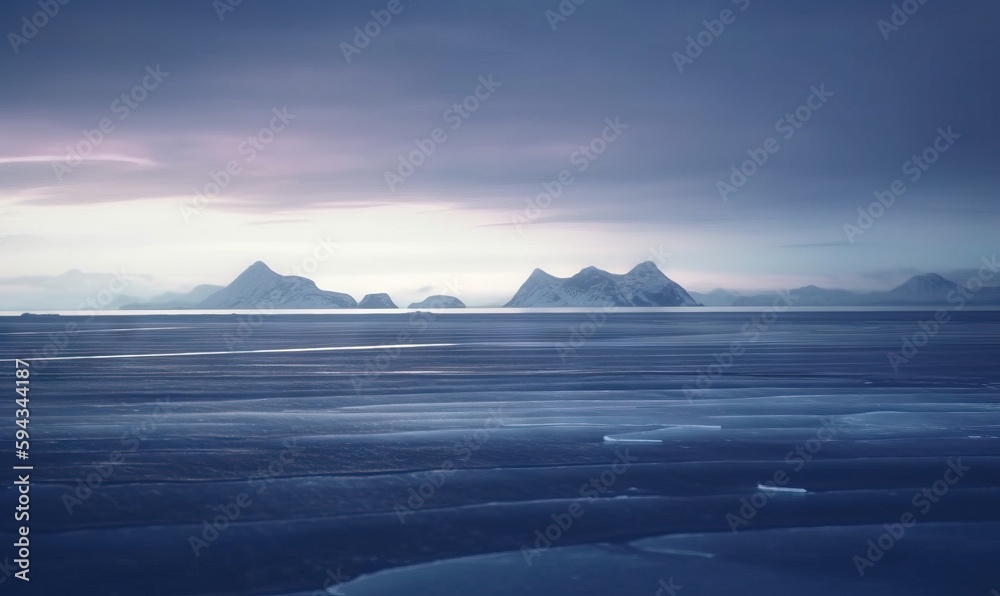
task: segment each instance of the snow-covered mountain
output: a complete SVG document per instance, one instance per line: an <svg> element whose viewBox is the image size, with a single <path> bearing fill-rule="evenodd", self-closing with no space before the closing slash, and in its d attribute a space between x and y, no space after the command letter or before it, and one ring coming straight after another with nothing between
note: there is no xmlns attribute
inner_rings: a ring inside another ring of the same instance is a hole
<svg viewBox="0 0 1000 596"><path fill-rule="evenodd" d="M589 266L570 278L558 278L536 268L511 300L504 306L528 308L549 307L589 307L608 306L631 307L676 306L698 306L697 302L682 287L665 276L654 263L648 261L640 264L624 275L614 274Z"/></svg>
<svg viewBox="0 0 1000 596"><path fill-rule="evenodd" d="M376 294L368 294L363 297L359 304L359 308L366 309L394 309L398 308L391 299L389 295L385 293L378 293Z"/></svg>
<svg viewBox="0 0 1000 596"><path fill-rule="evenodd" d="M170 292L151 298L146 301L122 305L119 310L171 310L192 308L224 288L221 286L204 284L198 286L186 293Z"/></svg>
<svg viewBox="0 0 1000 596"><path fill-rule="evenodd" d="M466 306L462 301L455 297L443 295L433 295L420 302L411 303L408 308L465 308Z"/></svg>
<svg viewBox="0 0 1000 596"><path fill-rule="evenodd" d="M342 293L320 290L312 280L297 276L283 276L276 273L261 261L257 261L236 278L232 283L199 303L196 308L205 309L244 309L265 308L286 309L309 308L354 308L359 305L351 296Z"/></svg>
<svg viewBox="0 0 1000 596"><path fill-rule="evenodd" d="M958 288L958 284L934 273L915 276L885 294L887 300L906 302L937 303L945 301L948 294Z"/></svg>

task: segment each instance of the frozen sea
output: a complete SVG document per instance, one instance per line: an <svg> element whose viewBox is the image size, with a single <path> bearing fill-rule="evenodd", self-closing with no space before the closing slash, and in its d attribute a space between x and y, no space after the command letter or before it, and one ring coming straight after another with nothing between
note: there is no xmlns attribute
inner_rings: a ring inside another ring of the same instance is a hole
<svg viewBox="0 0 1000 596"><path fill-rule="evenodd" d="M996 596L1000 582L1000 311L951 312L944 324L920 310L651 309L638 311L164 314L0 317L0 362L9 395L0 424L6 462L0 504L0 592L13 594L186 595L244 594L642 596L747 594ZM31 582L14 579L16 479L9 466L26 463L31 470ZM14 459L15 358L30 361L30 459Z"/></svg>

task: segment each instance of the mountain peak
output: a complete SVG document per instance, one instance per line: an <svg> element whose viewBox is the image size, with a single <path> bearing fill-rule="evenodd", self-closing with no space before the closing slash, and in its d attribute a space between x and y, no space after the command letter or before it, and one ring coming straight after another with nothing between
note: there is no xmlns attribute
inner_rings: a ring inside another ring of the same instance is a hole
<svg viewBox="0 0 1000 596"><path fill-rule="evenodd" d="M613 274L594 266L588 266L578 272L569 278L567 279L571 282L577 284L586 284L595 283L595 281L608 279ZM559 278L554 278L558 280Z"/></svg>
<svg viewBox="0 0 1000 596"><path fill-rule="evenodd" d="M549 278L555 279L552 275L539 268L535 268L529 277L529 279L551 279Z"/></svg>
<svg viewBox="0 0 1000 596"><path fill-rule="evenodd" d="M648 260L643 262L642 262L635 266L631 271L642 270L655 270L659 271L658 266L653 262Z"/></svg>
<svg viewBox="0 0 1000 596"><path fill-rule="evenodd" d="M891 295L905 297L939 297L956 288L957 284L935 273L928 273L914 276L888 293Z"/></svg>
<svg viewBox="0 0 1000 596"><path fill-rule="evenodd" d="M313 281L303 277L281 275L275 272L262 261L256 261L227 286L199 303L198 307L206 309L251 308L354 308L358 305L353 298L346 294L320 290Z"/></svg>
<svg viewBox="0 0 1000 596"><path fill-rule="evenodd" d="M263 272L276 273L262 261L258 260L249 266L245 271L248 272L256 272L258 271Z"/></svg>
<svg viewBox="0 0 1000 596"><path fill-rule="evenodd" d="M665 279L667 278L665 276L653 261L646 261L637 265L625 275L643 278L654 276Z"/></svg>
<svg viewBox="0 0 1000 596"><path fill-rule="evenodd" d="M920 280L925 280L932 283L949 285L953 285L953 282L936 273L933 272L920 275L913 276L911 280L915 279Z"/></svg>

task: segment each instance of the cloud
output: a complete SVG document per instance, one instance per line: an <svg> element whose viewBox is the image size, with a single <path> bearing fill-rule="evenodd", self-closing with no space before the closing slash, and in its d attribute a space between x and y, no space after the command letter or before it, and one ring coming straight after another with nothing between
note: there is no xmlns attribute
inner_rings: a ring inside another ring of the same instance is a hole
<svg viewBox="0 0 1000 596"><path fill-rule="evenodd" d="M754 5L681 76L670 59L718 13L696 3L638 1L627 10L614 3L586 3L554 32L536 1L484 4L455 0L409 4L348 64L339 47L382 6L305 0L289 5L244 2L220 24L210 9L180 9L165 0L129 4L95 0L0 66L0 78L19 82L0 88L0 201L17 213L20 230L42 235L60 221L49 248L32 241L32 266L51 273L72 266L106 268L136 251L134 236L158 237L157 251L172 256L186 250L239 262L263 259L261 246L309 233L316 214L338 215L348 227L376 232L387 225L359 206L433 206L455 212L463 224L484 226L473 235L450 223L417 246L443 244L440 259L492 260L482 236L492 237L566 168L575 179L532 223L532 249L515 266L509 253L488 262L499 274L559 257L588 264L646 251L641 239L655 234L683 239L676 250L717 287L733 275L794 276L825 268L841 275L896 266L961 267L968 261L963 246L987 247L996 241L987 216L996 214L994 160L1000 145L1000 120L993 117L1000 84L992 75L1000 46L987 44L997 3L953 3L913 19L906 33L885 44L874 25L886 8L859 0L830 5L782 0ZM901 164L932 141L936 128L949 125L965 136L868 232L861 249L841 250L841 226L901 174ZM835 94L725 203L715 185L775 132L775 122L805 102L810 86L826 84ZM116 127L83 165L59 182L49 166L108 117ZM196 224L189 227L174 213L234 160L240 168ZM441 127L448 137L394 193L383 175ZM122 121L112 109L113 103L141 81L146 66L159 64L172 74ZM491 75L503 85L454 130L443 115L474 92L479 77ZM580 171L572 157L601 133L606 117L630 124L622 136ZM240 145L266 127L276 108L295 113L296 119L251 159ZM177 280L193 274L177 259L143 254L151 269ZM413 224L394 222L386 236L407 236ZM567 232L602 240L566 245ZM369 253L359 258L376 267L383 257Z"/></svg>
<svg viewBox="0 0 1000 596"><path fill-rule="evenodd" d="M92 161L99 162L125 163L129 164L145 166L153 166L158 165L154 161L147 159L133 156L110 154L94 154L96 155L82 156L78 157L81 161L88 162ZM42 155L38 156L0 157L0 165L13 164L26 164L66 162L67 155Z"/></svg>
<svg viewBox="0 0 1000 596"><path fill-rule="evenodd" d="M820 242L806 243L793 243L780 245L781 248L820 248L843 247L854 247L858 245L851 243L846 240L841 241Z"/></svg>

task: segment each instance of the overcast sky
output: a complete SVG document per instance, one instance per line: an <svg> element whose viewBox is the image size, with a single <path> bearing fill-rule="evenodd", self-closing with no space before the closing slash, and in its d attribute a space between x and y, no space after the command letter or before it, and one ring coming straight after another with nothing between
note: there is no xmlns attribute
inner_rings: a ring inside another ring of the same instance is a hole
<svg viewBox="0 0 1000 596"><path fill-rule="evenodd" d="M286 275L304 266L321 288L361 295L386 291L402 304L432 293L454 293L470 304L502 304L536 266L563 277L591 264L620 273L648 259L688 289L767 289L811 284L870 289L889 287L915 272L968 268L997 251L1000 52L995 30L1000 6L995 0L899 1L915 13L894 15L891 1L713 0L562 3L551 0L284 1L236 0L70 1L49 18L35 1L6 0L0 9L0 230L0 308L27 308L82 287L102 287L113 272L126 271L134 280L124 294L145 296L206 283L225 284L257 259ZM899 180L893 204L859 226L859 212ZM906 163L926 151L933 164ZM733 165L752 174L733 179Z"/></svg>

